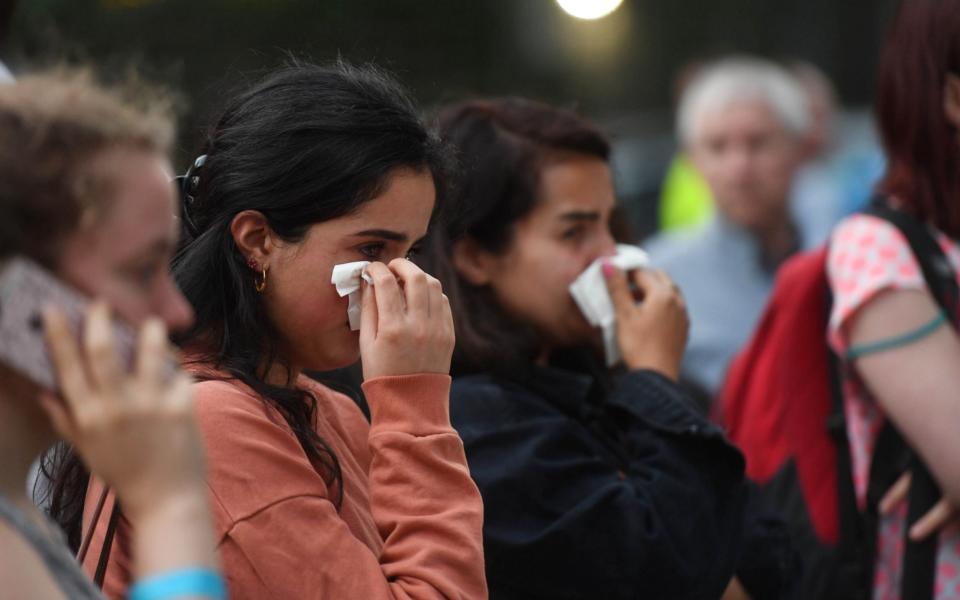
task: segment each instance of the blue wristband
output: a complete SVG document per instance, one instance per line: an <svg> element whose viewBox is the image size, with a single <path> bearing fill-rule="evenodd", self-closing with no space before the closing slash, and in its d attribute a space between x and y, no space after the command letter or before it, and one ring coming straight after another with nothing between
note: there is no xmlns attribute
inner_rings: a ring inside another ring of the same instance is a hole
<svg viewBox="0 0 960 600"><path fill-rule="evenodd" d="M227 596L225 584L219 572L213 569L198 568L178 570L160 574L137 581L130 589L128 600L171 600L185 596L202 596L215 600L226 600Z"/></svg>

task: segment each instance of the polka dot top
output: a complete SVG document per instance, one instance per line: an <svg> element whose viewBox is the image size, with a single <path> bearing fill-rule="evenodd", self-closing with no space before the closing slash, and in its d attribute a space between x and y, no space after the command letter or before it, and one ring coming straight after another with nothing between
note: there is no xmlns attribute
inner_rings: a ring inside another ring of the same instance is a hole
<svg viewBox="0 0 960 600"><path fill-rule="evenodd" d="M857 312L881 292L892 290L920 290L926 287L920 267L904 235L893 225L884 219L868 215L853 215L839 224L832 235L827 266L828 276L834 298L828 333L829 344L838 355L843 356L849 348L849 325ZM847 377L844 382L844 403L851 454L851 462L857 499L861 506L865 505L871 456L885 418L879 406L855 377ZM874 589L874 600L901 600L899 591L906 522L906 501L892 514L881 518L878 528ZM941 533L937 562L936 599L960 599L960 527L952 526ZM955 271L960 272L960 244L937 232L937 238Z"/></svg>

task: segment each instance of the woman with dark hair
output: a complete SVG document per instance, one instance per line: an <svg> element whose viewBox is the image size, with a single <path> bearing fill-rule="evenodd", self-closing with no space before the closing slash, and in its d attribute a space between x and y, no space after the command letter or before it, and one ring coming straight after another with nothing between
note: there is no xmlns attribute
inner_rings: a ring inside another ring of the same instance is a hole
<svg viewBox="0 0 960 600"><path fill-rule="evenodd" d="M441 279L453 305L457 338L451 406L452 419L464 440L471 470L485 501L484 539L489 587L494 598L719 598L730 581L740 553L744 500L743 459L717 429L702 418L675 382L689 327L682 298L665 274L645 269L626 274L605 262L602 269L617 313L617 339L624 366L616 372L607 371L602 360L600 330L590 327L569 293L570 283L595 260L615 253L609 226L615 203L607 140L594 126L572 113L525 99L472 101L448 107L439 116L441 136L457 148L464 172L446 228L431 235L424 266Z"/></svg>
<svg viewBox="0 0 960 600"><path fill-rule="evenodd" d="M193 314L170 274L169 261L177 242L177 198L167 176L173 127L164 95L148 89L150 101L134 101L129 93L98 86L87 73L52 72L32 74L0 87L0 299L0 527L0 594L3 598L92 600L103 597L81 570L60 531L27 497L27 474L32 461L59 438L71 443L85 465L114 488L134 526L132 572L138 579L130 598L176 598L225 598L224 584L217 570L211 516L206 497L202 446L191 406L191 379L175 369L165 331L189 328ZM77 330L83 308L69 302L69 292L48 292L38 265L77 293L91 299L81 336ZM130 372L121 358L112 315L138 331ZM44 311L48 361L43 360L44 347L24 321Z"/></svg>
<svg viewBox="0 0 960 600"><path fill-rule="evenodd" d="M918 261L905 237L892 223L874 216L857 215L844 220L833 233L828 260L828 274L834 298L829 330L830 345L852 367L845 372L844 399L855 491L862 507L867 498L872 463L884 421L890 420L921 459L944 495L943 501L923 519L908 524L904 499L907 482L902 480L880 505L873 584L873 598L899 598L905 544L927 537L949 520L952 506L960 506L960 403L956 397L960 384L960 339L952 326L960 317L952 308L944 315L926 283ZM930 227L947 259L946 272L960 273L960 4L954 0L905 0L901 5L881 55L876 110L889 166L877 189L888 205L907 213ZM960 593L960 531L954 524L939 533L935 588L936 598L956 598Z"/></svg>
<svg viewBox="0 0 960 600"><path fill-rule="evenodd" d="M412 102L395 81L371 67L293 65L273 73L229 102L184 182L186 241L174 259L174 274L196 312L196 325L182 338L188 367L202 381L195 386L197 411L209 454L209 485L218 542L232 598L485 598L481 536L482 504L468 473L461 440L448 422L448 389L453 330L449 304L438 282L405 259L425 235L443 186L443 149L418 118ZM330 370L352 364L362 356L365 395L373 416L369 425L351 399L303 376L303 369ZM334 265L367 260L359 333L351 330L347 299L330 283ZM109 557L106 590L111 597L122 597L130 569L127 524L121 519ZM88 506L99 496L101 485L94 480L87 495ZM102 550L100 534L91 546L94 557ZM107 518L94 525L105 534Z"/></svg>

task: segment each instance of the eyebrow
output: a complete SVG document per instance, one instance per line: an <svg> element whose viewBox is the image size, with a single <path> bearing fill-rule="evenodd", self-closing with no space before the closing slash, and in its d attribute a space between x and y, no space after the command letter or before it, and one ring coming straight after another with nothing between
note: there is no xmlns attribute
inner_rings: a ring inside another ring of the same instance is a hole
<svg viewBox="0 0 960 600"><path fill-rule="evenodd" d="M600 220L600 213L593 211L573 211L559 215L559 219L565 221L587 221L594 222Z"/></svg>
<svg viewBox="0 0 960 600"><path fill-rule="evenodd" d="M404 242L408 241L409 237L407 234L391 230L383 229L372 229L362 231L352 234L355 237L376 237L397 242Z"/></svg>

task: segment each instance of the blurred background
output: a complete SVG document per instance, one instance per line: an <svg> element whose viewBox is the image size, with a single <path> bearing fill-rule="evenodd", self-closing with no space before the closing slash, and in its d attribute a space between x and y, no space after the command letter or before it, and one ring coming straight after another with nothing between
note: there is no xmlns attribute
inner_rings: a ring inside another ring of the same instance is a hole
<svg viewBox="0 0 960 600"><path fill-rule="evenodd" d="M615 141L614 165L621 199L638 238L655 228L657 200L663 178L674 152L673 105L678 81L686 66L729 52L747 52L787 62L803 60L821 69L835 84L840 107L837 137L847 144L874 145L869 113L877 54L894 1L840 2L833 0L624 0L612 13L592 21L572 16L555 0L483 0L434 2L395 0L0 0L0 57L14 72L60 60L90 62L106 72L124 73L132 66L183 94L184 101L177 158L178 168L184 168L199 146L203 125L213 118L224 95L257 73L283 61L286 51L321 62L341 56L354 62L373 60L395 72L415 93L425 108L473 95L524 95L575 108L599 122ZM600 9L608 0L564 0L572 11Z"/></svg>

